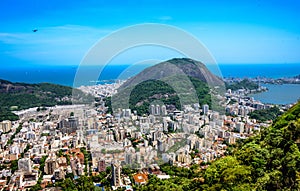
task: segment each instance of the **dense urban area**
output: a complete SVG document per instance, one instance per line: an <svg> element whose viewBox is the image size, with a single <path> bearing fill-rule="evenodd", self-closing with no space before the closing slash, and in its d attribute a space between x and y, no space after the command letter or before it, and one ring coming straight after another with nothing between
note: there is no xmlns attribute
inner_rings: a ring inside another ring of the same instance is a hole
<svg viewBox="0 0 300 191"><path fill-rule="evenodd" d="M126 108L112 114L108 112L108 108L105 103L105 99L115 94L118 88L123 82L118 83L90 86L81 86L80 90L97 98L95 104L58 105L50 107L35 107L13 112L20 118L14 121L6 120L0 122L1 139L0 172L0 189L5 190L52 190L56 188L63 190L154 190L166 189L171 190L195 190L201 183L204 190L219 183L206 181L209 176L218 176L210 174L214 165L222 162L221 158L234 152L235 146L250 139L270 125L273 120L292 105L276 106L262 103L246 95L252 92L266 90L262 87L256 86L250 89L240 88L227 89L226 94L222 96L222 102L225 112L221 113L211 110L209 105L196 103L191 105L186 105L180 110L169 111L165 105L154 104L150 105L149 114L139 115L134 111ZM242 167L235 159L228 156L224 158L236 168ZM239 169L234 169L233 175L239 177ZM250 173L251 169L247 169L241 173Z"/></svg>

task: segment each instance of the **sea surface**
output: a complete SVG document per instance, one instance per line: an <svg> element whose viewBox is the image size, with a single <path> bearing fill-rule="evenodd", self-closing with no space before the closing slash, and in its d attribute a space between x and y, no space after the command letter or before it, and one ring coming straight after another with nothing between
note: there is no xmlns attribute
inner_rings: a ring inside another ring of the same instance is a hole
<svg viewBox="0 0 300 191"><path fill-rule="evenodd" d="M23 66L19 67L15 66L3 65L0 68L0 79L8 80L14 82L37 83L46 82L70 86L91 85L95 84L95 80L98 83L108 83L116 79L126 79L136 74L149 66L150 65L108 65L103 68L102 72L99 72L99 79L91 79L89 74L95 73L102 66L63 66L59 65L55 66ZM266 77L271 78L292 77L300 74L300 63L298 64L219 64L219 68L221 72L221 77ZM299 92L300 86L298 85L267 85L270 91L252 96L256 99L264 102L280 104L294 102L298 99L300 94ZM81 79L74 84L74 77L79 69L85 71L85 77Z"/></svg>
<svg viewBox="0 0 300 191"><path fill-rule="evenodd" d="M0 79L8 80L14 82L18 82L35 83L46 82L53 83L70 86L73 86L74 77L75 77L77 70L84 68L88 77L89 72L92 72L102 67L98 66L85 66L81 67L75 66L60 66L62 65L54 66L20 66L22 67L11 66L7 66L0 66ZM277 78L284 77L292 77L300 74L300 63L298 64L219 64L219 68L223 77L261 77ZM91 84L91 81L104 81L116 79L125 79L136 74L150 65L142 65L133 67L129 65L106 65L100 74L98 79L88 79L88 78L81 82L81 85L87 85Z"/></svg>

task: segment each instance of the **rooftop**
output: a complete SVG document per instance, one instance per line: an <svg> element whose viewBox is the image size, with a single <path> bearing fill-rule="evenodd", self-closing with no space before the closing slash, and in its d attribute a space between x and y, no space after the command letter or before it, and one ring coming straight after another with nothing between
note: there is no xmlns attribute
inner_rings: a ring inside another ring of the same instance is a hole
<svg viewBox="0 0 300 191"><path fill-rule="evenodd" d="M141 174L140 173L133 175L133 176L135 183L140 183L138 184L145 183L146 183L148 179L148 176L145 174Z"/></svg>

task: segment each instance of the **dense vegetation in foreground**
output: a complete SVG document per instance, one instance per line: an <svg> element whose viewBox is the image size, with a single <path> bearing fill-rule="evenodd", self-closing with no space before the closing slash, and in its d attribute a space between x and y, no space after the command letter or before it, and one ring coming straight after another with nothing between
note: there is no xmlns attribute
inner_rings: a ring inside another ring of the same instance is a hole
<svg viewBox="0 0 300 191"><path fill-rule="evenodd" d="M87 96L81 91L70 87L59 85L47 83L34 84L18 83L14 83L4 80L0 80L0 121L7 120L17 120L19 116L17 116L10 111L16 110L20 110L29 108L34 107L45 107L57 105L63 105L72 104L75 98L80 102L86 100L91 99L91 97Z"/></svg>

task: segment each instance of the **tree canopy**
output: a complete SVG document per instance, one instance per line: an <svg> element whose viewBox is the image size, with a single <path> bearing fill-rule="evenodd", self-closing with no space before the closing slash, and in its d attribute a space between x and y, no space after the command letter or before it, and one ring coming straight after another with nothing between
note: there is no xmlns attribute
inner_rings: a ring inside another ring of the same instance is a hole
<svg viewBox="0 0 300 191"><path fill-rule="evenodd" d="M225 85L226 89L230 89L234 91L239 89L243 89L254 90L259 88L259 85L257 83L253 82L248 79L244 79L241 81L230 83L225 83Z"/></svg>

